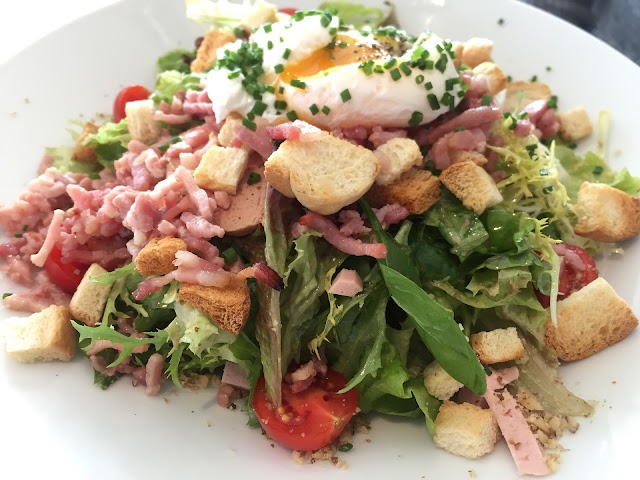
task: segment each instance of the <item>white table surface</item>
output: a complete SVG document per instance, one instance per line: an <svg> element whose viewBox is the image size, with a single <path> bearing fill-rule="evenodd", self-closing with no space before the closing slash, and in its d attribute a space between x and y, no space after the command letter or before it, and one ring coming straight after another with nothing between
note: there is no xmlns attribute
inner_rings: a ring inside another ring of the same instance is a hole
<svg viewBox="0 0 640 480"><path fill-rule="evenodd" d="M41 38L74 20L106 6L116 3L120 0L25 0L15 1L5 0L0 3L0 63L4 62Z"/></svg>

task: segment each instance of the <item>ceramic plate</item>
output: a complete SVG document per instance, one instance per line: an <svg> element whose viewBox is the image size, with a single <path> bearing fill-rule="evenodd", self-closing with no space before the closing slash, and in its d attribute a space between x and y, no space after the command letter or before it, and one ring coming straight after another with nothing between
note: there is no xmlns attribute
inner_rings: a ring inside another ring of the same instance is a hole
<svg viewBox="0 0 640 480"><path fill-rule="evenodd" d="M332 464L298 465L291 461L290 452L266 440L258 430L247 429L243 412L219 409L212 389L195 393L166 386L158 397L150 398L124 380L105 392L93 386L91 365L80 355L71 363L19 365L1 352L0 357L0 427L2 431L1 472L5 478L125 479L134 478L260 478L267 472L281 479L346 478L465 479L473 469L479 479L517 477L505 443L500 441L494 453L476 462L458 458L434 447L421 422L375 418L371 434L355 436L353 451L343 455L349 469L340 472ZM69 118L90 118L94 112L109 112L114 94L124 85L134 83L153 85L155 61L161 53L179 46L190 47L200 30L185 18L181 0L127 0L61 28L0 67L0 157L3 170L0 180L0 202L13 201L35 173L44 147L69 142L65 129ZM628 166L633 174L640 175L637 88L640 83L640 68L598 40L560 20L520 3L504 0L398 0L398 18L403 28L416 33L427 27L445 37L463 40L476 36L495 40L495 61L517 80L535 76L551 85L560 98L560 109L584 104L595 121L599 110L608 109L615 115L610 144L610 160L614 167ZM582 420L579 432L561 439L566 448L557 478L590 479L628 478L636 463L636 440L640 425L640 387L635 369L639 359L640 333L636 332L621 343L589 359L563 367L562 374L568 387L583 397L600 402L594 418ZM601 273L640 314L640 244L624 244L625 255L599 261ZM288 6L315 7L315 1L294 1ZM0 291L17 291L5 282ZM11 314L2 310L0 322Z"/></svg>

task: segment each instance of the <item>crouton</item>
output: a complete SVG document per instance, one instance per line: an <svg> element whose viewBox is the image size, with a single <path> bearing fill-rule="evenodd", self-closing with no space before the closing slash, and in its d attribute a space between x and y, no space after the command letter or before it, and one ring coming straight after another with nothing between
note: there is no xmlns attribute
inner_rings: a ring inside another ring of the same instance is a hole
<svg viewBox="0 0 640 480"><path fill-rule="evenodd" d="M158 139L162 129L159 123L153 118L155 110L154 102L150 99L134 101L126 103L125 108L128 130L133 139L145 143L150 143Z"/></svg>
<svg viewBox="0 0 640 480"><path fill-rule="evenodd" d="M499 433L497 421L491 410L482 408L468 403L457 404L447 400L441 407L435 421L435 432L434 441L435 445L446 450L451 453L468 458L477 458L485 455L494 449Z"/></svg>
<svg viewBox="0 0 640 480"><path fill-rule="evenodd" d="M545 343L555 349L559 358L566 361L577 360L588 357L620 341L632 332L638 326L638 321L631 308L614 290L607 281L600 277L557 304L557 328L552 325L550 318L546 324L544 336Z"/></svg>
<svg viewBox="0 0 640 480"><path fill-rule="evenodd" d="M87 270L73 296L70 303L70 309L72 317L76 320L90 326L94 326L101 321L103 312L111 289L111 285L102 285L92 280L91 278L108 272L99 265L94 263Z"/></svg>
<svg viewBox="0 0 640 480"><path fill-rule="evenodd" d="M221 328L232 333L237 334L242 330L248 318L250 307L250 298L246 280L233 277L229 284L224 288L187 284L182 284L178 294L178 299L188 303L205 312Z"/></svg>
<svg viewBox="0 0 640 480"><path fill-rule="evenodd" d="M559 134L565 141L574 142L580 140L591 135L593 129L591 121L587 112L583 106L578 106L569 110L557 114L557 118L559 123Z"/></svg>
<svg viewBox="0 0 640 480"><path fill-rule="evenodd" d="M473 68L473 73L476 75L483 75L487 80L490 94L494 95L505 89L508 83L507 77L500 67L498 67L495 63L489 62L483 62Z"/></svg>
<svg viewBox="0 0 640 480"><path fill-rule="evenodd" d="M389 140L377 148L374 152L381 162L381 169L376 179L376 184L381 185L389 185L401 177L401 175L415 166L419 166L422 162L423 156L417 143L413 139L403 138L394 138Z"/></svg>
<svg viewBox="0 0 640 480"><path fill-rule="evenodd" d="M454 59L453 57L453 62L455 67L458 68L461 66L462 62L462 55L464 47L464 43L463 43L459 41L453 41L451 50L453 53Z"/></svg>
<svg viewBox="0 0 640 480"><path fill-rule="evenodd" d="M256 162L251 162L240 181L236 195L232 199L230 206L226 209L218 208L213 213L213 223L220 226L225 232L225 235L234 236L241 236L249 234L262 224L267 187L267 183L264 179L264 167L260 164ZM260 176L260 180L251 184L247 183L251 174Z"/></svg>
<svg viewBox="0 0 640 480"><path fill-rule="evenodd" d="M491 55L493 47L493 41L483 38L477 38L473 37L463 44L461 59L461 64L465 65L471 68L474 68L484 62L492 62Z"/></svg>
<svg viewBox="0 0 640 480"><path fill-rule="evenodd" d="M496 329L491 331L481 332L472 335L470 341L472 348L477 354L481 363L486 364L491 364L505 362L521 358L525 353L524 347L514 327Z"/></svg>
<svg viewBox="0 0 640 480"><path fill-rule="evenodd" d="M433 175L429 171L416 169L414 168L405 173L397 180L389 185L382 186L374 184L366 196L373 207L380 208L388 204L398 203L408 209L411 214L420 214L426 211L438 201L440 197L440 182L438 177Z"/></svg>
<svg viewBox="0 0 640 480"><path fill-rule="evenodd" d="M232 147L221 147L214 144L206 151L194 173L194 179L199 187L212 191L217 190L226 192L230 194L236 194L239 182L246 170L249 156L248 151L244 149Z"/></svg>
<svg viewBox="0 0 640 480"><path fill-rule="evenodd" d="M265 176L274 188L286 196L297 198L300 203L312 211L325 215L333 214L362 197L371 187L380 169L380 163L372 151L324 132L317 141L303 142L287 140L271 155L265 164Z"/></svg>
<svg viewBox="0 0 640 480"><path fill-rule="evenodd" d="M181 239L169 237L153 238L138 254L135 259L135 267L138 272L145 276L152 275L164 275L172 271L176 268L173 264L177 252L183 250L187 250L187 244Z"/></svg>
<svg viewBox="0 0 640 480"><path fill-rule="evenodd" d="M72 359L75 353L77 340L77 334L71 323L71 314L69 308L62 306L54 305L25 318L14 318L7 320L6 328L4 333L7 353L18 361L26 363L54 361L55 360L68 361Z"/></svg>
<svg viewBox="0 0 640 480"><path fill-rule="evenodd" d="M552 94L548 85L543 83L537 82L515 81L507 84L506 88L506 94L503 106L503 110L506 112L518 113L535 100L549 100Z"/></svg>
<svg viewBox="0 0 640 480"><path fill-rule="evenodd" d="M452 164L441 173L440 180L444 186L454 194L463 204L467 208L471 209L478 215L482 214L485 209L500 203L503 199L494 181L484 169L470 160Z"/></svg>
<svg viewBox="0 0 640 480"><path fill-rule="evenodd" d="M97 133L98 127L94 124L90 122L86 122L83 127L82 131L76 142L76 144L72 153L72 160L85 163L96 163L97 161L95 145L84 146L84 143L90 135Z"/></svg>
<svg viewBox="0 0 640 480"><path fill-rule="evenodd" d="M222 126L218 135L218 143L222 146L229 147L231 143L236 137L236 132L238 128L242 125L242 117L235 113L231 113L225 120L224 124ZM244 149L248 149L249 147L243 146Z"/></svg>
<svg viewBox="0 0 640 480"><path fill-rule="evenodd" d="M249 31L266 23L278 21L278 9L276 5L261 0L257 0L253 6L249 10L243 20L243 25L248 28Z"/></svg>
<svg viewBox="0 0 640 480"><path fill-rule="evenodd" d="M457 163L469 160L479 166L485 165L488 161L486 157L482 154L476 151L456 151L451 153L450 156L451 163Z"/></svg>
<svg viewBox="0 0 640 480"><path fill-rule="evenodd" d="M632 196L622 191L607 185L587 182L583 182L579 190L576 211L578 221L575 227L575 233L580 236L603 242L618 242L632 238L640 233L640 198Z"/></svg>
<svg viewBox="0 0 640 480"><path fill-rule="evenodd" d="M442 401L447 400L453 396L463 385L448 374L438 362L434 361L425 368L423 374L425 387L428 393Z"/></svg>
<svg viewBox="0 0 640 480"><path fill-rule="evenodd" d="M196 58L191 63L191 72L201 73L211 68L214 64L217 58L217 50L227 44L236 40L236 36L232 32L224 30L212 30L206 33L200 45L197 50Z"/></svg>

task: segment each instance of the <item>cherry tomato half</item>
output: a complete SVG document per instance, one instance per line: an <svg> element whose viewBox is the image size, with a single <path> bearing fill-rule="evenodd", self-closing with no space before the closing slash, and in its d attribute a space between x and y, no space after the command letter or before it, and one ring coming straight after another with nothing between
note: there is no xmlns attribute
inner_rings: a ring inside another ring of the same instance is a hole
<svg viewBox="0 0 640 480"><path fill-rule="evenodd" d="M292 15L291 16L295 14L297 10L296 8L284 7L286 8L280 8L279 11L288 15Z"/></svg>
<svg viewBox="0 0 640 480"><path fill-rule="evenodd" d="M125 105L129 102L133 101L144 100L148 98L150 94L149 90L143 86L139 85L132 85L124 88L119 92L114 101L113 110L113 116L114 122L118 122L126 117L125 109Z"/></svg>
<svg viewBox="0 0 640 480"><path fill-rule="evenodd" d="M253 407L262 426L271 438L289 448L304 451L317 450L327 445L337 438L355 413L358 405L358 396L356 390L352 389L344 394L335 394L348 383L342 375L329 369L326 376L317 375L314 383L304 391L297 393L292 392L289 384L283 383L282 390L282 407L274 408L266 397L264 375L259 378L253 398Z"/></svg>
<svg viewBox="0 0 640 480"><path fill-rule="evenodd" d="M565 299L572 294L598 278L599 274L595 263L592 257L583 249L575 245L563 243L555 247L556 252L562 260L559 278L559 300ZM537 297L543 307L547 308L550 303L549 297L536 292Z"/></svg>
<svg viewBox="0 0 640 480"><path fill-rule="evenodd" d="M54 247L45 262L44 267L48 274L51 281L67 293L72 294L75 292L89 265L74 263L63 263L60 248Z"/></svg>

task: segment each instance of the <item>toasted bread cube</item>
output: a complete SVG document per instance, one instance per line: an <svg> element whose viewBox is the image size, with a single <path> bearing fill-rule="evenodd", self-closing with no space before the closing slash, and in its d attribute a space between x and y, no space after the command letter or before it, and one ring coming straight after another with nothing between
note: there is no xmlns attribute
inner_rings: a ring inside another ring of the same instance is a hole
<svg viewBox="0 0 640 480"><path fill-rule="evenodd" d="M102 285L92 280L92 278L107 273L107 271L99 265L94 263L89 268L86 272L71 300L70 305L71 316L76 320L90 326L94 326L101 321L103 312L111 289L111 285Z"/></svg>
<svg viewBox="0 0 640 480"><path fill-rule="evenodd" d="M463 385L448 374L436 360L426 367L423 373L425 387L428 393L442 401L447 400L453 396Z"/></svg>
<svg viewBox="0 0 640 480"><path fill-rule="evenodd" d="M77 333L71 323L71 314L69 308L63 306L53 305L26 318L13 318L7 321L5 332L6 351L12 357L18 361L26 363L54 361L55 360L68 361L72 359L75 353L77 340Z"/></svg>
<svg viewBox="0 0 640 480"><path fill-rule="evenodd" d="M232 141L236 138L236 132L239 127L242 126L242 117L235 113L231 113L226 119L218 135L218 142L221 146L228 147L230 146ZM246 149L248 148L243 146L242 148Z"/></svg>
<svg viewBox="0 0 640 480"><path fill-rule="evenodd" d="M98 127L94 124L90 122L86 122L81 133L76 142L75 148L72 153L72 160L87 163L96 163L97 161L95 146L91 145L87 146L84 143L90 135L97 133Z"/></svg>
<svg viewBox="0 0 640 480"><path fill-rule="evenodd" d="M498 67L494 62L483 62L473 68L473 73L476 75L483 75L487 80L490 94L494 95L505 89L508 83L507 77L500 67Z"/></svg>
<svg viewBox="0 0 640 480"><path fill-rule="evenodd" d="M578 106L564 112L557 114L557 118L559 122L559 133L563 139L570 142L582 139L591 135L593 129L591 121L587 112L583 106Z"/></svg>
<svg viewBox="0 0 640 480"><path fill-rule="evenodd" d="M477 458L493 451L499 434L497 421L492 411L467 403L458 404L447 400L441 407L435 421L435 432L434 441L435 445L446 450L451 453L468 458Z"/></svg>
<svg viewBox="0 0 640 480"><path fill-rule="evenodd" d="M473 162L474 161L467 160L465 161L453 164L443 171L440 176L440 180L443 184L449 190L462 202L464 206L472 210L478 215L482 214L485 209L500 203L503 199L494 181L484 169Z"/></svg>
<svg viewBox="0 0 640 480"><path fill-rule="evenodd" d="M154 119L155 107L152 99L134 101L126 103L125 107L128 129L132 139L145 143L149 143L158 139L162 129L159 123Z"/></svg>
<svg viewBox="0 0 640 480"><path fill-rule="evenodd" d="M506 94L503 106L503 110L506 112L519 113L529 104L537 100L549 100L552 94L548 85L543 83L537 82L515 81L507 84L506 89Z"/></svg>
<svg viewBox="0 0 640 480"><path fill-rule="evenodd" d="M483 38L478 38L474 37L465 42L463 46L461 58L461 64L466 65L471 68L474 68L484 62L492 62L491 55L493 48L493 41Z"/></svg>
<svg viewBox="0 0 640 480"><path fill-rule="evenodd" d="M278 21L278 9L276 5L261 0L257 0L243 20L243 25L251 30L266 23Z"/></svg>
<svg viewBox="0 0 640 480"><path fill-rule="evenodd" d="M232 32L224 30L211 30L205 34L204 38L197 51L196 57L191 64L191 72L201 73L211 68L214 64L217 58L217 50L227 44L236 41L236 37Z"/></svg>
<svg viewBox="0 0 640 480"><path fill-rule="evenodd" d="M580 236L603 242L618 242L632 238L640 233L640 198L632 196L622 191L607 185L587 182L583 182L579 190L576 210L578 221L575 227L575 233Z"/></svg>
<svg viewBox="0 0 640 480"><path fill-rule="evenodd" d="M418 145L413 139L405 138L394 138L389 140L377 148L374 152L381 161L381 169L376 179L377 185L389 185L401 177L401 175L415 166L419 166L422 162L423 158Z"/></svg>
<svg viewBox="0 0 640 480"><path fill-rule="evenodd" d="M462 63L462 55L464 48L464 43L463 43L459 41L453 41L452 44L452 49L451 49L454 55L453 62L456 68L460 67Z"/></svg>
<svg viewBox="0 0 640 480"><path fill-rule="evenodd" d="M237 191L238 184L247 167L249 155L247 150L233 147L222 147L214 145L209 148L204 154L200 163L194 173L194 177L197 184L202 188L212 191L217 190L226 192L235 195Z"/></svg>
<svg viewBox="0 0 640 480"><path fill-rule="evenodd" d="M372 186L380 169L380 163L373 152L363 147L335 137L325 132L315 141L305 142L286 140L269 158L265 164L265 176L274 188L290 198L295 197L304 206L312 211L325 215L332 214L361 198Z"/></svg>
<svg viewBox="0 0 640 480"><path fill-rule="evenodd" d="M170 237L160 237L153 239L147 243L138 254L135 259L135 267L138 272L145 276L154 275L164 275L176 269L173 262L178 251L188 250L185 242L181 239Z"/></svg>
<svg viewBox="0 0 640 480"><path fill-rule="evenodd" d="M471 161L477 165L481 166L485 165L488 161L486 157L482 154L476 151L471 151L464 150L450 153L451 164L456 163L467 161Z"/></svg>
<svg viewBox="0 0 640 480"><path fill-rule="evenodd" d="M397 203L405 207L413 214L420 214L426 211L438 201L440 197L440 179L429 172L425 170L419 170L414 168L405 173L396 181L388 185L383 186L374 184L367 194L367 198L371 203L373 207L380 208L386 205Z"/></svg>
<svg viewBox="0 0 640 480"><path fill-rule="evenodd" d="M547 344L555 349L559 358L566 361L577 360L588 357L620 341L632 332L638 326L638 320L630 306L618 295L607 281L600 277L557 304L557 327L553 326L550 318L546 324L544 337Z"/></svg>
<svg viewBox="0 0 640 480"><path fill-rule="evenodd" d="M470 341L472 347L477 354L481 363L488 364L500 363L518 359L522 357L525 353L524 347L515 327L511 327L503 329L496 329L491 331L481 332L472 335Z"/></svg>
<svg viewBox="0 0 640 480"><path fill-rule="evenodd" d="M234 276L226 287L220 287L183 284L178 293L178 299L188 303L204 312L221 328L232 333L237 334L241 331L247 321L250 309L250 298L246 280Z"/></svg>

